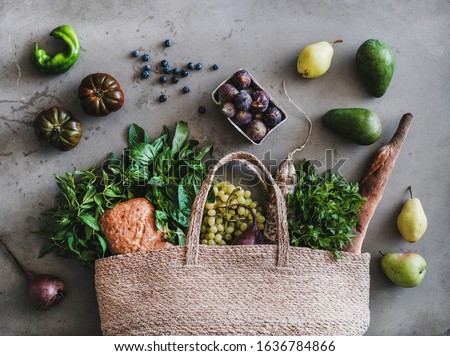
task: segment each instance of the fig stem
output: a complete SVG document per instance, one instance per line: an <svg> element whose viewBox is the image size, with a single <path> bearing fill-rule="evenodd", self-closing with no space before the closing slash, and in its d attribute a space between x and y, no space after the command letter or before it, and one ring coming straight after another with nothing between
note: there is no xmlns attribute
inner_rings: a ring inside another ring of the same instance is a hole
<svg viewBox="0 0 450 356"><path fill-rule="evenodd" d="M341 43L344 41L340 39L336 40L335 40L329 43L332 45L333 45L337 43Z"/></svg>
<svg viewBox="0 0 450 356"><path fill-rule="evenodd" d="M410 186L409 185L408 189L410 193L411 199L415 199L414 198L412 190L412 187Z"/></svg>
<svg viewBox="0 0 450 356"><path fill-rule="evenodd" d="M31 279L32 274L30 270L29 270L21 263L19 261L6 245L0 237L0 243L13 260L20 269L26 274L29 279Z"/></svg>
<svg viewBox="0 0 450 356"><path fill-rule="evenodd" d="M381 251L383 250L379 250L379 252L381 256L385 256L385 254Z"/></svg>
<svg viewBox="0 0 450 356"><path fill-rule="evenodd" d="M295 153L301 151L306 145L308 143L312 133L312 122L311 120L305 112L298 106L293 102L287 92L286 88L285 81L282 82L283 86L284 92L290 103L301 113L302 113L308 122L309 126L308 134L304 143L293 151L289 153L287 159L292 161L292 158Z"/></svg>

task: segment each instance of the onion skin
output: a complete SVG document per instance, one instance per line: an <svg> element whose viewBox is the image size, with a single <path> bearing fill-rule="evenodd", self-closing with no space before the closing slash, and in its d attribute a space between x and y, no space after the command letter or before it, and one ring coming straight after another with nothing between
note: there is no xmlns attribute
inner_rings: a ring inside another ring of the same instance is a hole
<svg viewBox="0 0 450 356"><path fill-rule="evenodd" d="M28 289L29 295L35 308L45 311L58 304L59 304L65 295L65 286L63 281L59 278L55 276L44 274L32 274L30 278L29 288Z"/></svg>

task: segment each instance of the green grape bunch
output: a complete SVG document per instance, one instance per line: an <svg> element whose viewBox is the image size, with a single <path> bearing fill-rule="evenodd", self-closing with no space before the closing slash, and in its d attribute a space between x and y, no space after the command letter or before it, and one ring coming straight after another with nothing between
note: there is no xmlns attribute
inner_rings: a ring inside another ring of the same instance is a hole
<svg viewBox="0 0 450 356"><path fill-rule="evenodd" d="M252 212L256 215L258 229L263 232L265 225L265 218L262 207L258 205L258 201L251 199L251 192L239 186L237 187L226 180L221 182L213 180L213 188L215 195L215 201L205 204L200 236L200 243L207 245L224 245L231 244L231 242L249 228L253 223L253 217Z"/></svg>

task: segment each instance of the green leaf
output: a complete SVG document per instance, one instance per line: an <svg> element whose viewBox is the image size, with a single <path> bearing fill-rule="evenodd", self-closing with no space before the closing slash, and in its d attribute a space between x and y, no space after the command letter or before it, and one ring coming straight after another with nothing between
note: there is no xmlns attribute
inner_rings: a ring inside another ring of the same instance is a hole
<svg viewBox="0 0 450 356"><path fill-rule="evenodd" d="M171 153L173 157L182 147L186 141L189 135L189 131L187 122L181 121L177 124L173 140L172 139L172 144Z"/></svg>
<svg viewBox="0 0 450 356"><path fill-rule="evenodd" d="M87 214L83 214L79 215L79 217L82 222L89 226L94 230L97 231L101 230L101 227L97 220L94 217Z"/></svg>
<svg viewBox="0 0 450 356"><path fill-rule="evenodd" d="M137 164L142 165L148 165L151 163L153 163L153 159L158 155L158 151L157 148L153 147L153 145L146 143L138 143L131 147L129 153L130 159L134 160Z"/></svg>
<svg viewBox="0 0 450 356"><path fill-rule="evenodd" d="M101 235L97 234L97 237L102 249L102 256L104 256L107 250L107 243L106 241Z"/></svg>
<svg viewBox="0 0 450 356"><path fill-rule="evenodd" d="M132 125L131 123L128 133L128 146L130 147L135 145L139 143L150 143L151 141L150 137L148 135L144 129L137 125L137 124L133 123Z"/></svg>
<svg viewBox="0 0 450 356"><path fill-rule="evenodd" d="M212 145L208 145L203 148L197 153L195 158L198 160L202 160L209 151L212 155L213 147Z"/></svg>
<svg viewBox="0 0 450 356"><path fill-rule="evenodd" d="M189 223L189 217L185 215L184 214L184 213L178 210L173 210L171 213L171 217L178 223L182 226L184 227L188 227Z"/></svg>
<svg viewBox="0 0 450 356"><path fill-rule="evenodd" d="M186 187L184 182L182 182L178 187L178 200L179 210L184 211L190 211L191 207L191 201L188 187Z"/></svg>

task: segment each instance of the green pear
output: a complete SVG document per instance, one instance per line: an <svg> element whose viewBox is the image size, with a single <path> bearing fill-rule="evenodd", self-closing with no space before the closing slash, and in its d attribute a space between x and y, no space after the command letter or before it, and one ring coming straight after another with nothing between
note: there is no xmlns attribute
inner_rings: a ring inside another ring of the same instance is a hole
<svg viewBox="0 0 450 356"><path fill-rule="evenodd" d="M389 253L382 256L381 265L383 271L392 282L404 288L411 288L421 284L426 273L427 265L425 260L421 255L411 252L406 253Z"/></svg>
<svg viewBox="0 0 450 356"><path fill-rule="evenodd" d="M297 70L300 75L305 78L313 78L318 77L326 73L330 66L334 51L332 46L336 43L343 42L342 40L334 40L336 41L329 42L323 41L308 45L300 52L297 63Z"/></svg>
<svg viewBox="0 0 450 356"><path fill-rule="evenodd" d="M397 219L397 226L404 240L412 243L418 241L422 237L425 232L427 228L427 218L424 211L421 203L418 198L414 198L411 187L409 187L411 198L406 201Z"/></svg>

